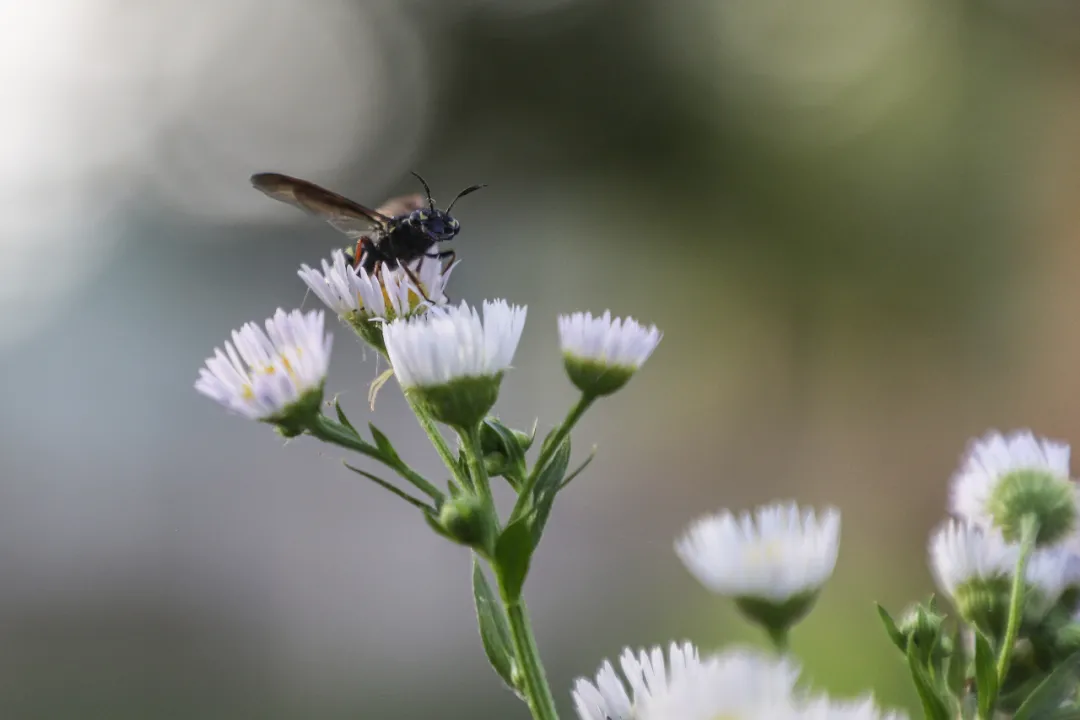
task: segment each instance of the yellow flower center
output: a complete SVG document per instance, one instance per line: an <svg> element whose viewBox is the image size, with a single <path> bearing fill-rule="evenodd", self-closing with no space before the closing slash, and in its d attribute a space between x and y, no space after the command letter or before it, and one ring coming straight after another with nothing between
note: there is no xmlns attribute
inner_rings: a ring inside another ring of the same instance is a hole
<svg viewBox="0 0 1080 720"><path fill-rule="evenodd" d="M765 543L752 546L747 550L746 555L748 561L753 564L764 565L773 565L782 560L784 556L784 549L783 544L774 540Z"/></svg>

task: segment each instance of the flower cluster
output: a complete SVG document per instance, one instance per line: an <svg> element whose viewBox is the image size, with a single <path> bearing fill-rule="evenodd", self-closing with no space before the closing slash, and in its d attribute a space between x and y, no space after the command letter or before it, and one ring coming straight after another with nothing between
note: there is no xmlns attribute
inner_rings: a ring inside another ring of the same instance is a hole
<svg viewBox="0 0 1080 720"><path fill-rule="evenodd" d="M431 482L404 460L388 437L370 423L370 439L357 430L335 399L332 414L323 405L332 341L321 312L277 311L262 327L248 322L206 360L194 388L236 414L274 426L287 437L307 436L356 453L398 476L393 482L361 467L346 467L417 508L428 527L443 538L468 548L474 558L472 583L481 642L494 671L526 703L535 720L558 720L522 600L523 586L555 500L592 459L571 470L571 433L582 416L598 401L624 388L658 347L661 331L628 318L576 313L557 317L563 367L580 396L564 418L537 444L535 433L509 427L492 413L524 332L527 309L503 300L451 304L445 292L451 269L431 255L397 267L355 268L339 250L317 270L302 265L298 275L319 300L387 360L403 394L450 476L444 483ZM933 534L928 547L931 572L958 615L949 619L934 598L910 608L896 622L883 608L877 608L890 639L903 653L927 718L942 720L1011 716L1035 718L1080 717L1080 621L1080 493L1069 475L1069 446L1021 431L1007 436L992 432L974 443L952 481L949 520ZM811 509L785 501L742 512L724 510L696 519L674 543L675 554L706 589L730 600L747 619L764 630L773 647L769 654L743 647L704 653L688 642L621 654L619 672L605 660L594 679L578 678L570 694L579 720L897 720L902 715L881 710L870 695L840 701L804 685L799 664L789 651L789 634L811 611L838 562L841 520L837 508ZM507 517L496 508L491 485L500 477L517 498ZM453 449L443 435L444 426L457 434L458 446Z"/></svg>

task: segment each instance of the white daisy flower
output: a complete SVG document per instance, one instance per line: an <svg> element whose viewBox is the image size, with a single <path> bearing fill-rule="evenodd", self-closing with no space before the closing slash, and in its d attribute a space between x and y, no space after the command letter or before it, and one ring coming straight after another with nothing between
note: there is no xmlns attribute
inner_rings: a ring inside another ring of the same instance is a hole
<svg viewBox="0 0 1080 720"><path fill-rule="evenodd" d="M224 351L216 348L214 357L208 359L195 385L196 390L233 411L252 419L280 422L295 411L318 410L332 346L332 336L324 333L324 316L320 310L303 314L298 310L287 313L279 308L274 316L265 322L266 332L253 323L245 324L241 329L232 333L232 343L226 342Z"/></svg>
<svg viewBox="0 0 1080 720"><path fill-rule="evenodd" d="M818 592L832 574L838 555L840 528L840 513L831 507L818 517L813 510L801 509L793 503L760 507L752 514L745 512L737 517L727 510L695 521L676 543L676 553L694 576L711 591L736 598L744 613L773 630L784 631L808 612Z"/></svg>
<svg viewBox="0 0 1080 720"><path fill-rule="evenodd" d="M654 693L663 692L671 680L688 672L688 668L696 668L700 663L697 650L691 643L680 644L672 643L669 649L669 661L666 666L662 648L655 647L648 651L640 651L636 657L629 647L625 649L620 659L621 668L629 686L629 694L626 686L609 661L605 660L596 677L595 684L584 678L576 679L572 693L577 713L581 720L631 720L635 717L635 708Z"/></svg>
<svg viewBox="0 0 1080 720"><path fill-rule="evenodd" d="M793 716L799 706L795 688L801 668L792 660L750 650L734 649L689 665L679 674L672 673L667 683L642 699L633 717L637 720L715 720L719 718L733 718L739 720L784 720Z"/></svg>
<svg viewBox="0 0 1080 720"><path fill-rule="evenodd" d="M836 701L824 696L815 698L804 705L794 717L798 720L907 720L907 715L897 711L882 711L870 696L854 700Z"/></svg>
<svg viewBox="0 0 1080 720"><path fill-rule="evenodd" d="M1021 518L1032 513L1039 520L1038 545L1049 545L1062 541L1076 532L1080 515L1080 495L1075 484L1070 480L1069 467L1070 448L1067 444L1036 437L1029 431L1019 431L1007 436L993 431L971 444L960 470L953 477L950 502L952 513L976 524L998 527L1009 541L1020 541Z"/></svg>
<svg viewBox="0 0 1080 720"><path fill-rule="evenodd" d="M954 599L961 587L972 580L987 581L999 581L1011 577L1015 569L1019 555L1019 546L1005 542L1000 533L992 528L984 528L972 523L950 520L933 534L930 544L930 562L932 571L939 588Z"/></svg>
<svg viewBox="0 0 1080 720"><path fill-rule="evenodd" d="M438 420L459 427L472 427L481 420L494 404L503 372L510 367L526 319L526 308L508 305L504 300L483 303L483 316L464 302L457 306L447 306L420 316L395 320L384 327L383 336L394 373L403 389L414 394Z"/></svg>
<svg viewBox="0 0 1080 720"><path fill-rule="evenodd" d="M353 268L341 250L335 250L330 263L322 259L322 273L303 264L298 274L321 301L340 317L347 318L355 314L366 318L391 319L408 315L421 304L423 297L406 271L400 267L391 269L383 264L376 275L369 274L364 268ZM443 270L442 262L433 262L421 257L408 265L427 298L437 306L446 302L445 289L453 267Z"/></svg>
<svg viewBox="0 0 1080 720"><path fill-rule="evenodd" d="M623 386L652 353L663 335L654 325L646 328L631 318L613 320L609 310L600 317L593 317L591 313L577 313L559 316L558 323L561 346L567 371L573 383L583 392L598 396L611 394Z"/></svg>
<svg viewBox="0 0 1080 720"><path fill-rule="evenodd" d="M1075 558L1072 552L1064 548L1055 547L1034 551L1027 564L1025 575L1029 588L1033 591L1029 601L1029 610L1034 608L1036 612L1049 610L1057 602L1068 587L1075 586L1077 582Z"/></svg>

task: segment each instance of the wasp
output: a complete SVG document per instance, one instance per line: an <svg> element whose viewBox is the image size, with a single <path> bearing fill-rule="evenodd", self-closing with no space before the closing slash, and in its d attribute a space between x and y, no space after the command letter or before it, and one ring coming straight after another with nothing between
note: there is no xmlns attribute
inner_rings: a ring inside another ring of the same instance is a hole
<svg viewBox="0 0 1080 720"><path fill-rule="evenodd" d="M455 203L461 198L487 186L483 184L473 185L459 192L444 211L436 207L427 182L418 174L413 172L424 188L425 195L415 194L392 198L377 209L372 209L308 181L277 173L259 173L251 176L252 186L274 199L289 204L324 220L355 243L344 252L352 266L374 274L380 265L390 268L401 267L419 289L420 285L407 264L425 257L452 264L457 254L452 250L441 251L439 244L453 239L460 232L460 222L450 214Z"/></svg>

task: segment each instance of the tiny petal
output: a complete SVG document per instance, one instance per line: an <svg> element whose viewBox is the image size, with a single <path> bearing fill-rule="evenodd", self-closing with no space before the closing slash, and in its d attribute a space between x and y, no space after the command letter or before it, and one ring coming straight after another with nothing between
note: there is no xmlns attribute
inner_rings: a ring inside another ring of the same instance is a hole
<svg viewBox="0 0 1080 720"><path fill-rule="evenodd" d="M297 405L309 406L320 402L332 345L332 336L324 333L324 316L320 310L302 314L298 309L288 313L280 309L265 324L265 331L250 322L232 333L232 342L225 342L225 350L215 349L215 355L207 360L195 385L196 390L236 413L258 420L278 420Z"/></svg>

